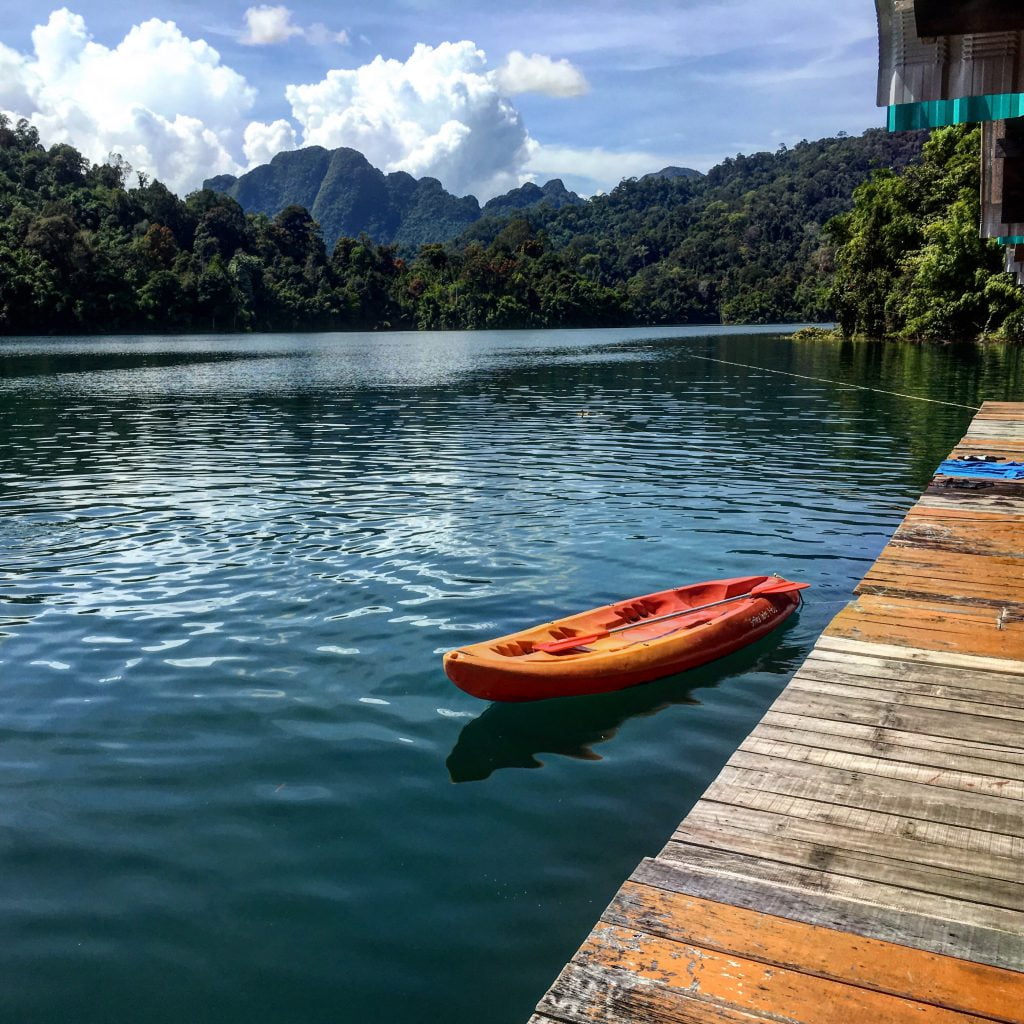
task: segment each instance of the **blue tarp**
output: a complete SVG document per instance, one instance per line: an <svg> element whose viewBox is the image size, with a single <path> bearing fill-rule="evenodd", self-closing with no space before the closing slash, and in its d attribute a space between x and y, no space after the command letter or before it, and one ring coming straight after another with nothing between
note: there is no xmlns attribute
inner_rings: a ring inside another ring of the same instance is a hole
<svg viewBox="0 0 1024 1024"><path fill-rule="evenodd" d="M1002 461L985 461L977 459L947 459L940 464L936 472L941 475L980 477L999 479L1019 479L1024 480L1024 462Z"/></svg>

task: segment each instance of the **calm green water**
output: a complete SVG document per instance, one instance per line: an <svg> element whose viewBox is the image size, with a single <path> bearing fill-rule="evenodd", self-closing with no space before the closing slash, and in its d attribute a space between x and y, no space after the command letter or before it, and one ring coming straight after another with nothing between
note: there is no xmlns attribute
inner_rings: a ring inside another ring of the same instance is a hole
<svg viewBox="0 0 1024 1024"><path fill-rule="evenodd" d="M790 676L971 418L971 411L711 361L704 357L974 405L982 398L1024 399L1020 354L789 342L773 331L649 331L31 340L0 341L0 1020L41 1022L395 1022L522 1022L638 859L654 854ZM803 614L759 645L691 674L613 695L519 706L485 706L450 686L439 668L442 650L613 599L702 578L777 571L815 584Z"/></svg>

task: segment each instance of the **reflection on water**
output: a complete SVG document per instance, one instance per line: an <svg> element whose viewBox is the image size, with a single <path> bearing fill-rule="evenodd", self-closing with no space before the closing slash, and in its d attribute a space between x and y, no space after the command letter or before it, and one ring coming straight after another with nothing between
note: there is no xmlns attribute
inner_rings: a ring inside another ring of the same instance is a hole
<svg viewBox="0 0 1024 1024"><path fill-rule="evenodd" d="M593 747L611 740L625 721L640 716L652 716L673 705L701 703L694 691L715 686L745 672L788 674L795 670L806 650L800 642L788 642L785 635L797 625L792 619L763 640L726 658L665 679L609 693L525 703L493 703L464 726L446 762L452 782L481 781L501 768L540 768L544 763L538 755L553 754L594 762L602 757Z"/></svg>
<svg viewBox="0 0 1024 1024"><path fill-rule="evenodd" d="M827 620L841 607L932 470L969 423L970 411L846 387L849 383L954 402L1024 398L1019 352L790 342L772 330L703 329L598 331L12 340L0 342L0 838L0 1021L158 1022L171 1008L195 1024L312 1023L338 1017L399 1023L521 1022L637 859L655 851L771 702ZM441 670L440 652L623 597L703 579L776 572L814 584L800 617L748 650L688 674L607 696L489 708L450 685Z"/></svg>

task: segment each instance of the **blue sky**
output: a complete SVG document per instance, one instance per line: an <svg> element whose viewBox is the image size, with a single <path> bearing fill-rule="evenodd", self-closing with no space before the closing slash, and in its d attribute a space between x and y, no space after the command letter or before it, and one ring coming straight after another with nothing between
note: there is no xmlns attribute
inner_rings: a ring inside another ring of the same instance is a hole
<svg viewBox="0 0 1024 1024"><path fill-rule="evenodd" d="M813 0L767 4L760 0L664 0L577 3L385 0L359 4L147 1L131 5L81 0L65 7L8 9L0 29L0 110L33 120L46 142L70 141L95 161L114 151L184 193L213 173L238 173L284 149L309 144L354 146L382 168L438 177L450 190L486 198L524 181L559 177L584 195L611 188L622 178L674 164L706 169L727 156L880 125L883 112L874 107L877 41L873 3L828 4Z"/></svg>

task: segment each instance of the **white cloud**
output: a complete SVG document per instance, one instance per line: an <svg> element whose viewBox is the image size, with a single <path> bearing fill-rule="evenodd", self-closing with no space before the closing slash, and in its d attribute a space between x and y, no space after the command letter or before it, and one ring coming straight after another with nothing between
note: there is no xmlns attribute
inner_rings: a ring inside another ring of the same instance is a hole
<svg viewBox="0 0 1024 1024"><path fill-rule="evenodd" d="M135 168L156 176L180 192L196 187L204 176L240 170L230 150L256 95L242 76L221 63L219 53L204 41L187 39L174 23L151 19L133 27L116 47L109 48L93 41L81 16L60 8L32 32L34 55L24 56L0 47L0 104L15 117L25 116L36 125L45 143L70 142L93 162L103 161L111 151L120 152Z"/></svg>
<svg viewBox="0 0 1024 1024"><path fill-rule="evenodd" d="M310 44L317 46L325 46L333 44L347 44L349 40L348 32L344 30L336 31L329 28L321 22L317 22L305 29L303 35Z"/></svg>
<svg viewBox="0 0 1024 1024"><path fill-rule="evenodd" d="M303 29L291 23L292 12L284 5L262 5L246 9L244 16L247 27L240 41L247 45L267 45L283 42L295 35L303 35Z"/></svg>
<svg viewBox="0 0 1024 1024"><path fill-rule="evenodd" d="M0 44L0 108L14 118L27 117L38 129L44 143L69 142L95 163L118 151L135 167L182 193L198 187L206 176L243 171L297 145L351 146L384 171L404 170L417 177L434 176L455 194L473 193L483 200L529 180L537 149L508 94L528 89L569 96L585 87L585 80L568 61L513 53L499 71L489 67L484 52L470 41L418 44L406 61L379 58L356 68L330 70L321 81L285 87L292 118L250 122L256 92L206 41L187 38L174 23L153 18L131 28L117 45L107 46L94 41L82 16L60 8L32 32L32 53L24 54ZM248 20L252 38L268 42L302 33L309 40L324 27L297 30L287 6L250 8L264 17Z"/></svg>
<svg viewBox="0 0 1024 1024"><path fill-rule="evenodd" d="M320 21L306 28L293 23L293 12L285 5L262 5L246 9L244 16L246 27L240 38L241 42L246 45L258 46L282 43L295 36L302 37L312 44L318 46L348 43L348 32L331 30Z"/></svg>
<svg viewBox="0 0 1024 1024"><path fill-rule="evenodd" d="M428 175L439 178L448 190L458 193L471 192L483 199L521 183L529 150L529 136L519 114L499 88L493 72L486 68L486 55L470 41L440 43L436 48L419 43L406 62L378 57L359 68L330 70L321 82L287 86L286 93L305 145L348 146L361 151L372 163L386 171L404 170L418 177Z"/></svg>
<svg viewBox="0 0 1024 1024"><path fill-rule="evenodd" d="M552 145L537 145L531 154L529 169L539 176L551 173L554 168L572 168L574 173L601 183L604 189L612 187L623 178L637 176L660 169L666 163L665 158L650 153L637 151L617 152L606 150L600 147L580 148Z"/></svg>
<svg viewBox="0 0 1024 1024"><path fill-rule="evenodd" d="M269 162L278 152L296 149L297 141L294 127L286 119L279 119L270 124L259 122L251 122L245 127L243 149L249 168Z"/></svg>
<svg viewBox="0 0 1024 1024"><path fill-rule="evenodd" d="M591 192L608 191L613 188L624 178L637 177L659 170L668 165L691 167L699 170L708 168L721 158L712 154L692 155L672 158L644 151L612 151L599 147L581 148L533 143L527 168L531 175L538 180L545 180L558 176L589 182ZM583 188L582 183L575 188Z"/></svg>
<svg viewBox="0 0 1024 1024"><path fill-rule="evenodd" d="M527 92L538 92L557 97L572 97L585 94L589 89L586 78L578 68L565 59L555 60L548 56L536 53L528 56L519 51L511 51L505 64L494 73L495 82L503 92L510 95Z"/></svg>

